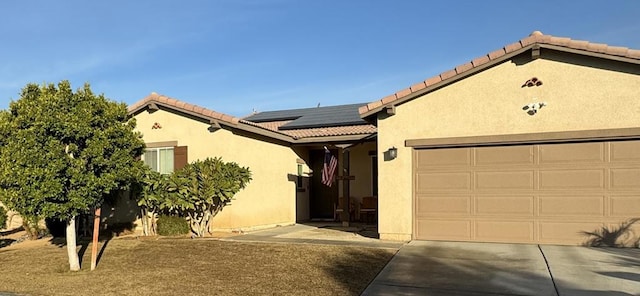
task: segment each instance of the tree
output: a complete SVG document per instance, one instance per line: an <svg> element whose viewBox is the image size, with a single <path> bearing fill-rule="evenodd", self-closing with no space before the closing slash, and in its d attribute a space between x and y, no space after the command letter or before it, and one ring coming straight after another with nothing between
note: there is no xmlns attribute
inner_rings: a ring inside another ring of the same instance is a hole
<svg viewBox="0 0 640 296"><path fill-rule="evenodd" d="M68 80L56 84L29 84L24 87L18 100L11 102L8 110L0 111L0 199L4 204L32 221L39 221L45 218L54 218L67 222L66 239L70 268L73 272L80 269L76 245L75 217L102 205L105 197L113 191L126 188L142 168L142 163L135 159L143 154L144 146L140 133L134 131L136 121L128 116L126 104L113 102L102 95L95 95L88 84L74 92Z"/></svg>
<svg viewBox="0 0 640 296"><path fill-rule="evenodd" d="M217 214L233 199L234 195L246 186L252 178L250 170L233 162L227 163L220 158L209 158L196 161L173 173L169 180L168 190L175 199L165 205L172 205L189 218L192 231L196 236L202 237L209 230L211 219Z"/></svg>
<svg viewBox="0 0 640 296"><path fill-rule="evenodd" d="M153 235L157 234L155 222L157 215L161 213L169 215L187 217L190 223L191 231L197 236L203 236L209 229L212 218L217 214L232 200L236 193L245 187L251 179L251 173L249 168L244 168L233 162L227 163L218 158L209 158L191 163L167 176L152 171L148 168L141 179L138 190L138 205L140 206L144 232L145 235Z"/></svg>
<svg viewBox="0 0 640 296"><path fill-rule="evenodd" d="M6 226L7 221L8 217L7 216L6 211L2 205L0 205L0 230L4 229Z"/></svg>

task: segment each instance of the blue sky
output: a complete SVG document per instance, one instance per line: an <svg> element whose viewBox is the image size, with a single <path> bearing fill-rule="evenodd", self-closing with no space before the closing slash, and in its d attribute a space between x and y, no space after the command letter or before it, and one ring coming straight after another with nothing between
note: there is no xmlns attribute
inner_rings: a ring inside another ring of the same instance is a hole
<svg viewBox="0 0 640 296"><path fill-rule="evenodd" d="M143 98L152 91L231 115L242 116L258 111L333 105L373 101L527 36L535 29L553 35L640 49L640 1L436 1L323 0L319 1L286 0L134 1L25 0L3 2L0 7L0 108L6 108L11 100L18 99L21 88L28 83L57 82L64 79L70 80L75 88L89 81L93 90L115 100L131 104Z"/></svg>

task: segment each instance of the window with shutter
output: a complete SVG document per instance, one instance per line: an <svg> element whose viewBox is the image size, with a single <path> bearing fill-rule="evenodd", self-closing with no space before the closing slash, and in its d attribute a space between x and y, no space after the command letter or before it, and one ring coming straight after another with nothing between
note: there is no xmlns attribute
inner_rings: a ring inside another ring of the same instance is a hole
<svg viewBox="0 0 640 296"><path fill-rule="evenodd" d="M174 146L172 147L148 147L145 152L142 158L145 164L155 171L164 174L169 174L184 167L188 163L187 150L187 146ZM147 145L151 146L155 145Z"/></svg>

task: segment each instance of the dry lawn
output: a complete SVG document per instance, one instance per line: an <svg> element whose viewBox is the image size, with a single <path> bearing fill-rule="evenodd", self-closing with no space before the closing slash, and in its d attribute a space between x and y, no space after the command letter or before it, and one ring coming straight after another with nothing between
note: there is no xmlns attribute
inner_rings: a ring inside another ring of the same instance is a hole
<svg viewBox="0 0 640 296"><path fill-rule="evenodd" d="M83 269L79 272L69 272L66 254L66 246L45 243L21 246L0 247L0 295L4 292L32 295L260 295L359 295L394 254L395 250L321 245L253 243L226 242L214 240L168 239L115 239L100 243L99 247L103 252L96 270L90 271L90 245L84 244L80 250L84 255L82 260Z"/></svg>

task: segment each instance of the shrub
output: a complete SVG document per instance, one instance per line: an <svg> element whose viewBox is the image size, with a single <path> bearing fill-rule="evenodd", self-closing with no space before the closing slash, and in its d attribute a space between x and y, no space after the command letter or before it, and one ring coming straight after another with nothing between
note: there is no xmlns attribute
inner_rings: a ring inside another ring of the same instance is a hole
<svg viewBox="0 0 640 296"><path fill-rule="evenodd" d="M7 221L8 217L7 216L6 211L1 205L0 208L0 230L5 228L6 226Z"/></svg>
<svg viewBox="0 0 640 296"><path fill-rule="evenodd" d="M45 220L45 224L48 231L53 237L65 237L66 235L66 221L62 221L58 219L54 218L46 218Z"/></svg>
<svg viewBox="0 0 640 296"><path fill-rule="evenodd" d="M160 216L157 221L157 230L159 235L167 236L178 235L184 235L189 233L190 229L189 223L187 222L185 218L181 217L173 216Z"/></svg>

